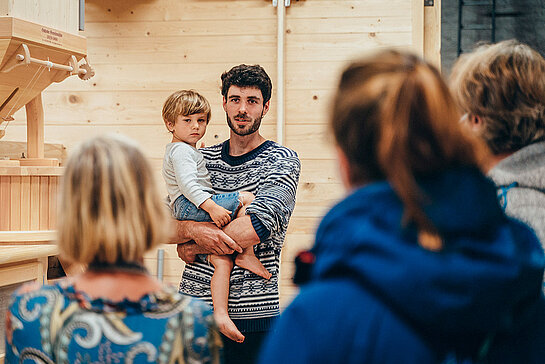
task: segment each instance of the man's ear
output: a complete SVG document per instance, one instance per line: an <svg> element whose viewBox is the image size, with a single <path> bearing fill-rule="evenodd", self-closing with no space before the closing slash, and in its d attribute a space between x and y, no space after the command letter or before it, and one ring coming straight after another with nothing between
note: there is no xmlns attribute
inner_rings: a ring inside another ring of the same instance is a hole
<svg viewBox="0 0 545 364"><path fill-rule="evenodd" d="M351 176L351 168L348 159L344 153L339 146L336 146L337 158L339 163L339 169L341 180L345 188L345 189L349 190L353 188L350 176Z"/></svg>
<svg viewBox="0 0 545 364"><path fill-rule="evenodd" d="M270 105L270 100L269 100L264 104L263 109L262 116L265 116L269 109Z"/></svg>
<svg viewBox="0 0 545 364"><path fill-rule="evenodd" d="M226 108L227 100L225 97L223 97L223 101L222 105L225 112L226 112Z"/></svg>

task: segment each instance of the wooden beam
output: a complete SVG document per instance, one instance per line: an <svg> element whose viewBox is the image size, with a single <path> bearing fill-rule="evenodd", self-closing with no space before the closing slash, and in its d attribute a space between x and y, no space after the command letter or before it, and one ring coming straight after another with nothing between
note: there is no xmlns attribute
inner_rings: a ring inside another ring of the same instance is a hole
<svg viewBox="0 0 545 364"><path fill-rule="evenodd" d="M441 0L434 0L434 6L424 6L424 58L440 69L441 67Z"/></svg>
<svg viewBox="0 0 545 364"><path fill-rule="evenodd" d="M424 6L422 0L412 0L412 23L413 27L412 34L412 45L413 51L423 57L424 51Z"/></svg>
<svg viewBox="0 0 545 364"><path fill-rule="evenodd" d="M33 243L41 242L46 243L54 241L56 238L56 231L52 230L37 230L33 231L0 231L0 243L14 243L35 242Z"/></svg>
<svg viewBox="0 0 545 364"><path fill-rule="evenodd" d="M27 158L44 158L44 113L41 93L40 93L26 105L27 127Z"/></svg>

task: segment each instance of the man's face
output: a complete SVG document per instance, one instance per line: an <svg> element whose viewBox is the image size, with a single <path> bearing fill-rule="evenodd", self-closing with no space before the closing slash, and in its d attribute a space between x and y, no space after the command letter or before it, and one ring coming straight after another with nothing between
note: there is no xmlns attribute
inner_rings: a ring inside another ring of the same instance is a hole
<svg viewBox="0 0 545 364"><path fill-rule="evenodd" d="M227 97L223 99L223 107L226 113L228 125L234 133L240 136L250 135L258 130L260 126L262 117L268 112L270 100L263 104L263 97L260 89L256 87L240 87L232 85L228 90Z"/></svg>

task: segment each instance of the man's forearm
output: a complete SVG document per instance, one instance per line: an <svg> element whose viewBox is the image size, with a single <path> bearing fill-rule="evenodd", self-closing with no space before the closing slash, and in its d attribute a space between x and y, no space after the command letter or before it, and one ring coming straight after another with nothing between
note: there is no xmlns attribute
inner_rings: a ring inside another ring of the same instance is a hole
<svg viewBox="0 0 545 364"><path fill-rule="evenodd" d="M223 228L223 231L237 243L237 244L244 249L251 246L258 244L260 242L259 237L255 231L252 224L251 219L249 215L247 215L234 219L233 221Z"/></svg>
<svg viewBox="0 0 545 364"><path fill-rule="evenodd" d="M181 244L183 247L184 252L188 255L192 255L205 254L210 254L210 251L204 247L200 246L195 243L191 241L188 241L188 242Z"/></svg>
<svg viewBox="0 0 545 364"><path fill-rule="evenodd" d="M185 221L175 220L175 235L171 239L170 244L180 244L189 243L193 239L192 234L192 225L196 223L193 221Z"/></svg>
<svg viewBox="0 0 545 364"><path fill-rule="evenodd" d="M201 222L191 221L176 221L176 235L171 239L171 243L178 244L179 247L193 242L197 244L200 248L194 253L199 254L214 254L221 255L230 254L234 251L242 252L242 248L236 244L236 242L214 224L210 222Z"/></svg>

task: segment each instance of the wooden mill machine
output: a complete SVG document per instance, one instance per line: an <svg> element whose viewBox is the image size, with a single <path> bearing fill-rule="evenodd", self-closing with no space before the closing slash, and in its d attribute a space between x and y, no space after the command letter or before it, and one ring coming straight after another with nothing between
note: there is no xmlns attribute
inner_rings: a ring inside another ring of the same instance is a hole
<svg viewBox="0 0 545 364"><path fill-rule="evenodd" d="M31 281L43 283L46 277L48 256L56 254L56 247L52 245L57 211L57 191L62 170L57 159L44 158L44 112L41 94L51 83L64 81L67 77L78 77L85 81L94 74L87 61L87 50L86 39L78 34L83 14L83 0L49 0L37 2L33 0L0 0L0 158L2 154L3 138L9 132L9 124L15 112L25 106L26 111L27 146L24 158L0 160L0 333L4 331L4 313L9 295L21 283ZM0 364L3 362L3 334L0 334Z"/></svg>

